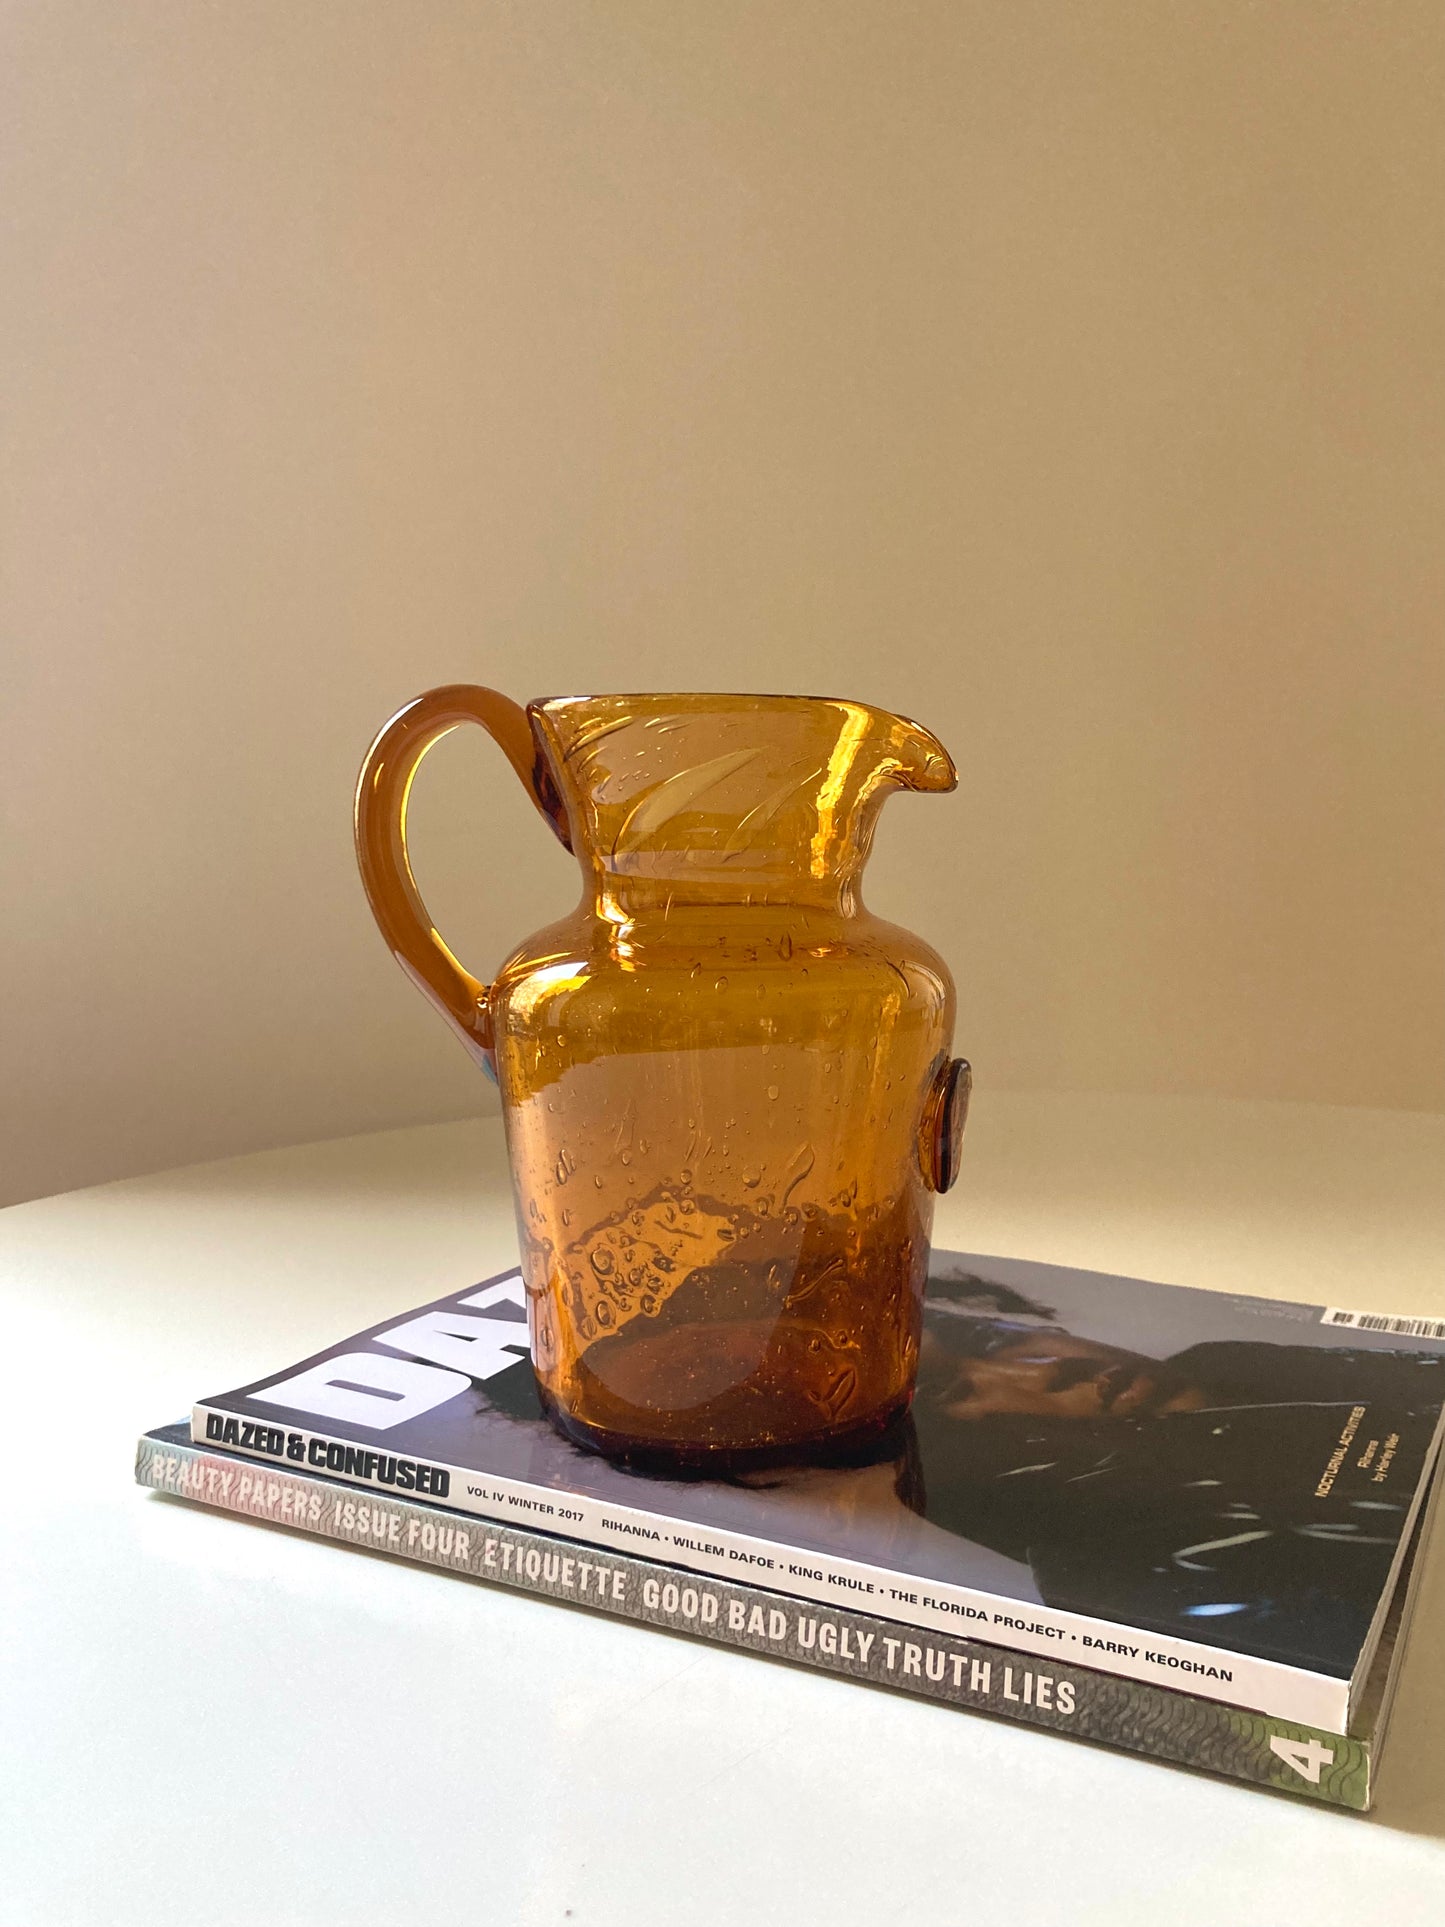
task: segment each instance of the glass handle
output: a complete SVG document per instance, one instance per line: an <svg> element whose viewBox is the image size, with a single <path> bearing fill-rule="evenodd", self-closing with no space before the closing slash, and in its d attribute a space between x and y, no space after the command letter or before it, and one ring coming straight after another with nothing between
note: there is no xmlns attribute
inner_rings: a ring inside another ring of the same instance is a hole
<svg viewBox="0 0 1445 1927"><path fill-rule="evenodd" d="M489 1075L496 1077L489 989L460 964L433 924L414 880L407 849L407 810L412 781L423 756L445 735L464 722L480 724L499 744L536 806L565 846L572 847L565 807L541 757L526 710L497 691L475 685L449 685L427 692L404 707L382 728L364 759L357 786L354 817L358 864L370 906L385 940L405 972L456 1030Z"/></svg>

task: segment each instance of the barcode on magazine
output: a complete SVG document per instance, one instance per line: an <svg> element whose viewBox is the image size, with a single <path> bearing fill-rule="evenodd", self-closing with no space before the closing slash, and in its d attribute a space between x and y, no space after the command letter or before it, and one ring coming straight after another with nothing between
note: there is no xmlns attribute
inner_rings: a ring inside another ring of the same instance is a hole
<svg viewBox="0 0 1445 1927"><path fill-rule="evenodd" d="M1407 1337L1445 1340L1445 1320L1403 1316L1390 1316L1336 1308L1327 1308L1323 1313L1321 1322L1325 1325Z"/></svg>

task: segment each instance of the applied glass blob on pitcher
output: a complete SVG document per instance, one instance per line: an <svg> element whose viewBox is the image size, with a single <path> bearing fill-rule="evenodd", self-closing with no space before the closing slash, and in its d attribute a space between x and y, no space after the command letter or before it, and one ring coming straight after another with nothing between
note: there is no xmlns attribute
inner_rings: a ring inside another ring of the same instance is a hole
<svg viewBox="0 0 1445 1927"><path fill-rule="evenodd" d="M955 999L947 968L927 944L865 911L856 890L880 802L892 788L951 789L954 767L933 737L910 722L861 705L812 699L688 695L562 699L526 711L535 761L475 705L584 869L579 907L514 951L489 989L477 985L470 1041L495 1062L514 1181L538 1387L556 1425L609 1456L710 1466L845 1446L883 1431L906 1408L914 1382L934 1191L952 1180L967 1091L966 1068L948 1059ZM359 798L359 837L374 908L404 963L440 1003L433 958L409 954L387 922L385 858L405 855L400 813L389 847L378 835L387 758L369 805Z"/></svg>

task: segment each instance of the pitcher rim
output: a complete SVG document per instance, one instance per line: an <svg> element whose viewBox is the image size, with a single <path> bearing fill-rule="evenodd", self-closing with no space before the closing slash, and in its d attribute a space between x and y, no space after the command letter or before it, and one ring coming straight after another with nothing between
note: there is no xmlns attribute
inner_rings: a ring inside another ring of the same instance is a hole
<svg viewBox="0 0 1445 1927"><path fill-rule="evenodd" d="M882 715L895 716L901 721L914 722L914 718L880 704L850 697L782 692L695 690L653 691L603 690L533 698L525 705L528 710L543 710L563 703L609 701L654 704L686 699L767 703L808 703L866 709Z"/></svg>

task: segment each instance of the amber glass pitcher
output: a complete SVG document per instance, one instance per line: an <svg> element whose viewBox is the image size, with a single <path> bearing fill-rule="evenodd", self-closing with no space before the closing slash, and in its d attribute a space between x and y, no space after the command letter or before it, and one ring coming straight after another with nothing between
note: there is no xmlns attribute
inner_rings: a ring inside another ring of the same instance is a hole
<svg viewBox="0 0 1445 1927"><path fill-rule="evenodd" d="M953 1181L968 1095L968 1066L949 1057L955 998L947 967L926 943L865 910L857 890L880 805L891 790L949 791L957 781L949 754L918 724L860 703L810 698L699 694L563 698L520 707L493 691L459 684L422 695L386 725L365 759L356 797L357 846L365 888L389 947L500 1084L540 1395L556 1426L582 1444L630 1461L722 1467L807 1452L844 1451L885 1431L912 1398L934 1193ZM516 948L490 986L465 971L431 925L406 857L406 799L418 761L434 741L462 721L479 722L497 740L554 833L580 860L584 888L578 908Z"/></svg>

